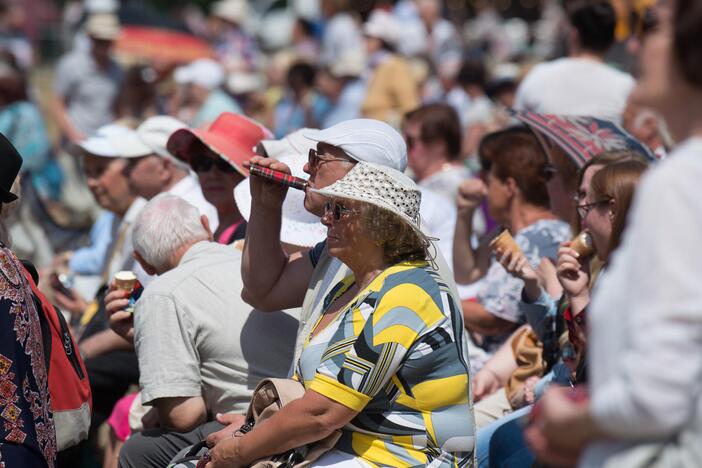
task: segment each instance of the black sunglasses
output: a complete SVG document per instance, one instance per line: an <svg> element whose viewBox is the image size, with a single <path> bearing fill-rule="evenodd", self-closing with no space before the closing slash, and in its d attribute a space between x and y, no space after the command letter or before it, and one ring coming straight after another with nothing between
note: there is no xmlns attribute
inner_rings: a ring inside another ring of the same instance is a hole
<svg viewBox="0 0 702 468"><path fill-rule="evenodd" d="M310 148L308 155L309 171L313 172L317 170L321 164L328 162L336 161L349 163L353 164L354 162L348 159L340 157L322 157L320 152L313 148Z"/></svg>
<svg viewBox="0 0 702 468"><path fill-rule="evenodd" d="M338 221L345 215L353 213L355 211L345 207L337 202L325 202L324 209L324 213L331 213L334 221Z"/></svg>
<svg viewBox="0 0 702 468"><path fill-rule="evenodd" d="M231 174L236 172L236 169L227 161L220 157L214 158L207 156L196 156L191 160L190 164L193 170L198 173L209 172L214 165L220 172Z"/></svg>

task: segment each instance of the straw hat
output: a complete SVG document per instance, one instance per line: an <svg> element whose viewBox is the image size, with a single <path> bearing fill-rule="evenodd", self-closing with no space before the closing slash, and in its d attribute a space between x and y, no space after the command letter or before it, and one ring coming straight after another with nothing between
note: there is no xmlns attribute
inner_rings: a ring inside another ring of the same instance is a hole
<svg viewBox="0 0 702 468"><path fill-rule="evenodd" d="M409 224L418 235L424 240L428 239L421 229L420 213L421 193L415 182L401 172L388 167L372 163L359 162L345 176L329 186L321 189L310 189L314 192L326 197L349 199L358 201L376 206L397 216Z"/></svg>

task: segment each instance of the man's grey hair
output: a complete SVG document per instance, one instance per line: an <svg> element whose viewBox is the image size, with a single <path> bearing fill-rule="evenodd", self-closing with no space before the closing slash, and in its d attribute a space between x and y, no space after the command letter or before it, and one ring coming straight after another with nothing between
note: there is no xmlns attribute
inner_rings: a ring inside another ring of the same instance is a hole
<svg viewBox="0 0 702 468"><path fill-rule="evenodd" d="M162 193L150 200L144 207L136 218L132 239L134 249L145 261L158 270L166 270L176 250L185 245L208 239L210 235L202 225L198 209L180 197L170 194Z"/></svg>

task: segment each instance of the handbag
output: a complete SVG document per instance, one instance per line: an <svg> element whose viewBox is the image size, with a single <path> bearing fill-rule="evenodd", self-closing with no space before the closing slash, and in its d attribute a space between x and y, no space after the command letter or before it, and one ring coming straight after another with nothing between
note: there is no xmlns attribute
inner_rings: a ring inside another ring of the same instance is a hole
<svg viewBox="0 0 702 468"><path fill-rule="evenodd" d="M283 407L292 401L301 398L305 392L304 386L297 380L270 378L261 381L254 391L247 413L247 421L238 431L243 434L253 429L255 425L271 417ZM308 466L334 447L341 436L341 431L337 430L320 441L290 450L286 452L259 460L251 464L251 468L288 468L292 467L303 468Z"/></svg>
<svg viewBox="0 0 702 468"><path fill-rule="evenodd" d="M249 432L259 423L271 417L283 407L292 401L301 398L305 392L304 386L300 382L290 379L267 378L260 382L253 393L246 416L246 421L233 436L240 436ZM251 464L250 468L303 468L308 466L334 447L341 436L341 431L337 430L328 436L316 442L275 455L258 460ZM176 467L187 467L204 466L209 459L209 452L203 454L202 449L206 446L202 443L196 445L197 449L190 450L169 466ZM196 458L199 462L195 463Z"/></svg>
<svg viewBox="0 0 702 468"><path fill-rule="evenodd" d="M545 372L545 367L543 359L543 346L534 332L530 327L524 327L521 331L514 336L511 345L518 367L513 373L505 386L505 391L509 402L513 409L517 409L524 406L522 392L523 386L528 379L533 376L542 377Z"/></svg>

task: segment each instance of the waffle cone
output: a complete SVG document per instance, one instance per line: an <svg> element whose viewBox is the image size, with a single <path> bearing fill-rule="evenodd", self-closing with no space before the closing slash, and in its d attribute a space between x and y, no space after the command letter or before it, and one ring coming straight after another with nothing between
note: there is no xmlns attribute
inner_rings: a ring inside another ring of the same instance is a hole
<svg viewBox="0 0 702 468"><path fill-rule="evenodd" d="M570 247L578 253L578 258L582 259L587 257L594 253L591 236L588 232L582 231L570 242Z"/></svg>
<svg viewBox="0 0 702 468"><path fill-rule="evenodd" d="M494 239L490 242L490 246L493 251L512 252L514 254L521 253L521 250L514 239L511 235L508 230L505 229Z"/></svg>

